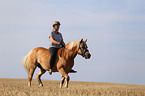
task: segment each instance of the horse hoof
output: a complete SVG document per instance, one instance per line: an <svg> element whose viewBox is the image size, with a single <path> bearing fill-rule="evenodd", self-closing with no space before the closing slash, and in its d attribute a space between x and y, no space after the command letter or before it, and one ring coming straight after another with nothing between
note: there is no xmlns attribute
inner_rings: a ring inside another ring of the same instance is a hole
<svg viewBox="0 0 145 96"><path fill-rule="evenodd" d="M39 84L39 86L43 86L43 84Z"/></svg>
<svg viewBox="0 0 145 96"><path fill-rule="evenodd" d="M68 88L68 86L66 85L63 87Z"/></svg>
<svg viewBox="0 0 145 96"><path fill-rule="evenodd" d="M31 87L30 83L29 85L28 83L28 87Z"/></svg>
<svg viewBox="0 0 145 96"><path fill-rule="evenodd" d="M62 86L61 84L59 88L62 88Z"/></svg>

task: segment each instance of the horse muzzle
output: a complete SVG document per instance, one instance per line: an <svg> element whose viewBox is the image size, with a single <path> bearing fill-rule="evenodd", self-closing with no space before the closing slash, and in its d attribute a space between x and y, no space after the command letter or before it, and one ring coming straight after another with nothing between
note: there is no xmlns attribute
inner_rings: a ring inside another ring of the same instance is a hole
<svg viewBox="0 0 145 96"><path fill-rule="evenodd" d="M90 59L91 55L89 52L86 52L84 57L86 58L84 59Z"/></svg>

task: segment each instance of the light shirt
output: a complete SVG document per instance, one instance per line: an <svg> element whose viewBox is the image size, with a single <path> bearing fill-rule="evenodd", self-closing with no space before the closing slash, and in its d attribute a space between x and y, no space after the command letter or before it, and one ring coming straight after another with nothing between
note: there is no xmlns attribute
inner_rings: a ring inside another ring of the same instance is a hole
<svg viewBox="0 0 145 96"><path fill-rule="evenodd" d="M54 34L56 33L52 31L52 32L49 33L49 48L52 47L59 48L63 47L59 44L55 44L51 42L50 37L52 36L55 41L60 42L63 40L62 34L58 32L60 34Z"/></svg>

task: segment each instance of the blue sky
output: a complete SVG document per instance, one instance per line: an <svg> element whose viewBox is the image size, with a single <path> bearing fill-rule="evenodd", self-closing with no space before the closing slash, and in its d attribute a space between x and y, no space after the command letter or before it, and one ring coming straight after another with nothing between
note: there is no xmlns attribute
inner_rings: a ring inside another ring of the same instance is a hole
<svg viewBox="0 0 145 96"><path fill-rule="evenodd" d="M145 0L100 0L76 0L71 1L67 0L60 0L62 1L54 0L4 0L0 0L0 45L1 43L0 52L0 78L27 78L27 74L24 70L22 64L22 60L25 55L32 49L38 47L43 47L48 48L48 35L52 28L52 22L58 19L61 23L60 31L63 35L65 43L67 43L70 41L80 40L81 38L88 39L88 46L92 56L90 60L86 60L78 55L75 60L75 64L74 69L79 72L76 74L70 74L71 80L76 81L83 81L106 82L120 83L137 84L141 84L145 85L145 31L144 33L145 27ZM47 72L42 76L42 79L55 80L60 80L60 73L55 73L50 77ZM37 69L35 73L36 74L39 69Z"/></svg>

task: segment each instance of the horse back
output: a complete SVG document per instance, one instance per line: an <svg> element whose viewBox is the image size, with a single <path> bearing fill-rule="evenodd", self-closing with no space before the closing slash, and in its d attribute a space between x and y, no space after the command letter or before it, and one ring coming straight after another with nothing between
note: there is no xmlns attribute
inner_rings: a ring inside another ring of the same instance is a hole
<svg viewBox="0 0 145 96"><path fill-rule="evenodd" d="M36 62L37 60L36 64L40 67L41 65L43 69L48 70L50 69L50 64L49 63L51 55L49 51L49 49L41 47L36 47L38 48L33 49L33 53L34 53L36 57ZM59 49L55 58L55 62L52 69L53 72L58 72L57 67L57 65L59 62L58 63L59 59L61 59L60 56L62 53L62 49L63 48Z"/></svg>
<svg viewBox="0 0 145 96"><path fill-rule="evenodd" d="M51 55L48 49L46 48L40 47L38 47L32 50L32 54L34 56L32 56L34 60L35 58L35 63L37 66L42 66L43 69L48 70L49 70L50 65L49 64L50 57ZM40 64L41 65L39 65L39 64Z"/></svg>
<svg viewBox="0 0 145 96"><path fill-rule="evenodd" d="M71 70L71 68L72 68L74 64L74 60L69 59L66 55L65 49L64 48L60 48L62 49L59 49L55 58L55 62L53 67L52 70L54 72L58 72L58 70L56 70L63 66L66 70L67 71ZM41 47L36 47L38 48L33 49L33 53L34 52L36 56L36 61L39 63L36 63L41 65L43 69L48 70L50 69L50 64L49 63L51 55L49 51L49 49Z"/></svg>

